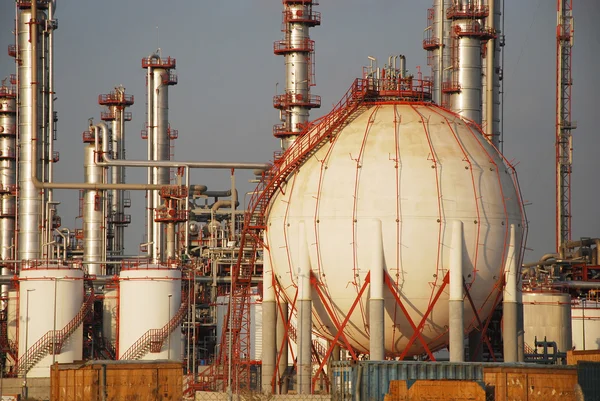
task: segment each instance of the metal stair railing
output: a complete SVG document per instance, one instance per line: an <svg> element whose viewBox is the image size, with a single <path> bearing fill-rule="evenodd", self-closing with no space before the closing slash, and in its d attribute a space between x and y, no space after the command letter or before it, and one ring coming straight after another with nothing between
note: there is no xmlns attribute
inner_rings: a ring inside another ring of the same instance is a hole
<svg viewBox="0 0 600 401"><path fill-rule="evenodd" d="M91 310L95 298L93 293L88 295L85 301L76 315L63 329L56 331L50 330L30 347L21 358L18 359L17 368L19 375L23 375L27 372L38 362L49 353L60 354L62 346L68 337L69 338L83 322L85 317Z"/></svg>
<svg viewBox="0 0 600 401"><path fill-rule="evenodd" d="M139 359L149 352L156 353L160 352L165 341L168 337L179 325L187 312L187 302L189 297L189 293L186 293L179 309L170 321L166 325L159 329L150 329L131 346L118 360L135 360Z"/></svg>
<svg viewBox="0 0 600 401"><path fill-rule="evenodd" d="M265 217L272 198L291 173L313 154L328 140L338 133L352 116L358 114L359 108L368 94L368 80L357 79L343 97L328 115L317 120L307 127L304 132L280 158L276 160L272 168L266 172L250 198L248 211L244 219L244 226L239 249L244 250L247 244L251 250L249 262L245 260L243 250L238 255L238 260L232 271L232 301L228 308L223 327L220 352L216 363L210 370L211 383L214 387L217 382L227 379L223 367L228 364L229 357L227 343L232 342L232 362L235 362L237 373L234 377L233 388L237 389L241 383L249 380L248 362L249 358L248 341L242 333L244 325L248 325L247 308L250 285L257 252L262 244L261 234L266 224ZM230 318L231 313L235 314Z"/></svg>
<svg viewBox="0 0 600 401"><path fill-rule="evenodd" d="M317 355L312 354L312 363L320 363L319 358L324 358L328 351L318 340L314 339L312 341L312 347L314 351ZM289 327L289 331L288 331L290 339L297 344L297 330L296 326L290 323Z"/></svg>

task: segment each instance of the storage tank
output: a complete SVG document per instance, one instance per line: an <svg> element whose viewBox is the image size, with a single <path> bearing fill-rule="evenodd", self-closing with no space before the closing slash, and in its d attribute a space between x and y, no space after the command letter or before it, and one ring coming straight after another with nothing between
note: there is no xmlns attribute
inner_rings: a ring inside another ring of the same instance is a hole
<svg viewBox="0 0 600 401"><path fill-rule="evenodd" d="M600 303L596 296L594 300L586 299L580 299L576 300L572 307L571 313L572 331L572 344L575 350L600 350Z"/></svg>
<svg viewBox="0 0 600 401"><path fill-rule="evenodd" d="M463 224L463 275L481 319L488 317L501 282L509 241L509 227L514 224L517 238L515 245L519 256L524 231L522 204L513 168L507 165L497 150L487 142L479 128L455 114L430 103L368 97L348 118L347 122L290 174L270 202L266 225L267 253L277 280L289 299L295 299L303 250L307 249L311 271L326 300L327 309L312 285L311 292L313 307L313 327L330 340L336 333L336 322L342 322L350 310L378 253L383 253L383 267L398 290L398 295L415 325L432 308L421 335L432 350L448 343L448 286L436 302L435 296L449 270L453 222L458 221ZM398 356L403 352L414 331L389 290L384 288L385 356ZM364 353L369 353L369 290L362 295L343 332L353 348ZM464 312L466 331L473 327L474 315L472 308L466 302ZM423 354L424 348L417 339L407 351L407 355ZM374 249L372 238L380 235L383 249ZM334 115L322 119L321 124L334 124ZM299 153L292 147L284 157L294 157ZM308 135L317 135L319 125ZM349 94L347 99L356 99L356 94ZM344 116L343 106L337 114ZM334 319L326 309L333 311Z"/></svg>
<svg viewBox="0 0 600 401"><path fill-rule="evenodd" d="M84 299L83 270L73 268L63 268L55 266L40 266L21 270L19 277L19 326L18 330L19 342L19 354L18 372L20 376L35 377L50 377L50 367L54 361L61 363L71 363L76 360L82 360L83 340L83 316L79 313L82 309ZM56 330L55 340L64 335L60 352L52 355L53 330ZM25 350L29 350L26 357Z"/></svg>
<svg viewBox="0 0 600 401"><path fill-rule="evenodd" d="M523 306L524 332L524 338L526 350L535 350L535 337L539 341L557 342L557 347L559 352L566 352L572 348L571 324L571 298L569 294L556 292L523 292Z"/></svg>
<svg viewBox="0 0 600 401"><path fill-rule="evenodd" d="M152 348L150 333L165 330L169 321L174 318L181 306L181 270L157 264L141 264L137 262L123 264L120 274L119 289L119 302L118 351L119 359L129 359L152 360L160 359L181 360L181 329L179 323L169 335L165 336L159 349Z"/></svg>

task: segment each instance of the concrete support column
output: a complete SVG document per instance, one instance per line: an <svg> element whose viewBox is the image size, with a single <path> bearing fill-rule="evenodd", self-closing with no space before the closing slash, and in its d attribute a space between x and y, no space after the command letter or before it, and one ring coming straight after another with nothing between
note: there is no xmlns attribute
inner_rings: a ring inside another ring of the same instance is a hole
<svg viewBox="0 0 600 401"><path fill-rule="evenodd" d="M276 340L276 320L277 314L276 310L277 306L276 301L275 290L273 284L273 273L270 264L270 257L268 249L264 248L263 273L263 281L262 324L262 368L261 372L262 376L262 394L269 395L273 393L273 385L272 380L275 372L276 356L278 344Z"/></svg>
<svg viewBox="0 0 600 401"><path fill-rule="evenodd" d="M463 271L463 225L461 221L454 221L452 228L452 247L450 253L450 283L449 312L449 352L450 362L464 362L464 310Z"/></svg>
<svg viewBox="0 0 600 401"><path fill-rule="evenodd" d="M312 304L310 282L310 274L311 268L304 222L301 222L299 227L300 233L299 238L300 242L299 247L300 251L299 260L298 291L298 348L297 371L298 394L311 394L312 352Z"/></svg>
<svg viewBox="0 0 600 401"><path fill-rule="evenodd" d="M505 267L506 283L504 290L503 305L503 344L504 362L517 362L518 358L517 332L518 312L517 304L518 266L516 247L516 236L514 223L510 227L510 235L508 251Z"/></svg>
<svg viewBox="0 0 600 401"><path fill-rule="evenodd" d="M277 388L278 394L287 394L288 390L289 378L287 374L288 362L288 336L286 330L288 319L288 303L284 301L279 301L277 306L276 337L276 345L277 353L283 344L281 355L278 355L278 366L277 366L279 382ZM281 313L283 310L283 316ZM264 321L264 315L263 317L263 323Z"/></svg>
<svg viewBox="0 0 600 401"><path fill-rule="evenodd" d="M522 286L520 279L517 285L517 350L518 362L524 362L524 348L525 343L524 338L525 331L524 330L523 299Z"/></svg>
<svg viewBox="0 0 600 401"><path fill-rule="evenodd" d="M384 283L384 271L383 244L381 228L381 221L374 220L372 230L369 230L372 243L369 248L372 253L372 264L370 268L370 288L369 311L370 360L385 360L384 327L384 299L383 295Z"/></svg>

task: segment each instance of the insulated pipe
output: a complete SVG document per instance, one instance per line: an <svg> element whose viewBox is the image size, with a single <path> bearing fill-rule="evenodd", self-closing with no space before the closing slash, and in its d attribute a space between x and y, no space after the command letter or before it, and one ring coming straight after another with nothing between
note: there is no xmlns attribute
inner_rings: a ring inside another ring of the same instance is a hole
<svg viewBox="0 0 600 401"><path fill-rule="evenodd" d="M310 281L311 268L309 252L306 236L305 223L300 221L299 228L299 243L298 282L298 347L297 368L298 394L311 394L312 361L312 303Z"/></svg>
<svg viewBox="0 0 600 401"><path fill-rule="evenodd" d="M153 160L154 137L153 116L153 88L154 90L152 66L148 63L146 83L147 85L147 121L146 125L147 141L147 160ZM152 191L146 191L146 220L147 242L151 242L153 237L154 221L153 211L154 209L154 200ZM147 184L153 184L153 169L148 165L147 174ZM148 56L148 60L159 59L159 55L155 53Z"/></svg>
<svg viewBox="0 0 600 401"><path fill-rule="evenodd" d="M177 255L176 252L176 242L175 223L171 222L166 224L166 260L170 260L175 259Z"/></svg>
<svg viewBox="0 0 600 401"><path fill-rule="evenodd" d="M162 162L142 161L134 161L130 160L116 161L111 159L103 152L105 162L97 162L96 164L100 166L107 166L116 165L136 167L162 166L179 167L185 167L199 169L247 169L251 170L256 169L268 170L271 166L270 164L260 163L217 162L188 162L166 161ZM49 188L56 189L86 189L109 190L115 189L124 190L159 190L164 186L149 184L131 184L127 183L121 184L102 184L70 183L46 183L39 181L36 176L32 176L31 180L36 188L41 189ZM105 123L100 123L95 126L103 130L107 129ZM37 165L36 159L31 159L32 169ZM37 147L35 139L32 143L32 150Z"/></svg>
<svg viewBox="0 0 600 401"><path fill-rule="evenodd" d="M454 221L452 227L452 247L450 253L450 263L449 267L450 281L449 312L449 354L450 362L464 362L464 304L463 281L464 283L463 268L464 261L463 254L463 225L462 221Z"/></svg>
<svg viewBox="0 0 600 401"><path fill-rule="evenodd" d="M506 281L503 299L503 344L504 362L518 362L518 333L517 329L518 323L518 310L517 306L518 296L518 255L516 245L515 225L511 223L509 244L505 267Z"/></svg>
<svg viewBox="0 0 600 401"><path fill-rule="evenodd" d="M383 292L384 286L384 273L385 267L383 251L383 243L381 225L381 220L374 220L371 225L369 221L370 228L368 231L370 235L371 243L368 248L371 253L370 280L369 317L370 356L370 360L381 361L385 359L384 313L385 313Z"/></svg>
<svg viewBox="0 0 600 401"><path fill-rule="evenodd" d="M265 247L263 251L263 290L262 313L262 368L261 372L262 376L262 394L269 395L273 393L273 385L272 381L275 371L277 348L279 344L276 340L276 319L277 315L276 306L277 308L273 279L273 273L270 261L270 253L268 247ZM266 240L266 236L262 237Z"/></svg>
<svg viewBox="0 0 600 401"><path fill-rule="evenodd" d="M105 275L104 268L100 262L105 259L103 256L103 242L105 229L103 209L102 205L104 201L104 192L99 190L89 189L84 192L83 219L83 243L84 259L93 263L85 265L87 273L91 275ZM90 144L85 147L84 164L84 174L85 182L90 184L103 183L103 168L96 165L95 160L94 144Z"/></svg>

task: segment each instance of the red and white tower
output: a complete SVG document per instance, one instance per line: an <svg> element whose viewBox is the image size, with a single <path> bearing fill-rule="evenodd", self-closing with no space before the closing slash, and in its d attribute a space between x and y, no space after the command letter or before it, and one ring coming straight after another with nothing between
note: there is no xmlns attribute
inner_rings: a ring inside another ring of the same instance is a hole
<svg viewBox="0 0 600 401"><path fill-rule="evenodd" d="M314 96L310 94L310 87L315 85L314 78L314 41L310 39L309 28L320 25L321 21L321 14L312 10L317 3L312 0L283 0L283 25L284 39L274 42L274 54L285 56L286 74L286 82L285 93L274 97L273 102L274 107L280 111L280 119L282 123L274 126L273 132L274 136L281 139L281 146L283 150L287 149L293 142L309 121L309 113L312 108L319 108L321 103L320 96Z"/></svg>

